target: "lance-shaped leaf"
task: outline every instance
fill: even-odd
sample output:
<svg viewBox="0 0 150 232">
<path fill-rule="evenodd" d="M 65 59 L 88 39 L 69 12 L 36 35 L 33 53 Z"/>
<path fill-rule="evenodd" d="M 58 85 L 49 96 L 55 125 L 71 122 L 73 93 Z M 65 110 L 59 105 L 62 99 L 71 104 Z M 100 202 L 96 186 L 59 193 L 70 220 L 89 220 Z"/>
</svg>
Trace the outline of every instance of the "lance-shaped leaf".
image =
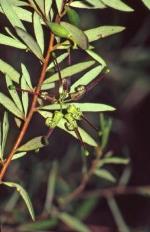
<svg viewBox="0 0 150 232">
<path fill-rule="evenodd" d="M 40 136 L 37 136 L 39 137 L 36 137 L 30 140 L 21 146 L 17 149 L 17 153 L 19 151 L 28 151 L 37 150 L 45 146 L 45 144 L 43 144 L 42 138 L 44 137 Z"/>
<path fill-rule="evenodd" d="M 18 17 L 14 9 L 13 8 L 13 7 L 9 2 L 8 0 L 0 0 L 1 8 L 2 6 L 3 11 L 8 19 L 14 28 L 15 27 L 19 27 L 25 30 L 25 27 L 24 26 Z"/>
<path fill-rule="evenodd" d="M 1 72 L 8 75 L 11 79 L 13 81 L 17 83 L 19 83 L 19 79 L 20 75 L 13 67 L 1 59 L 0 60 L 0 72 Z"/>
<path fill-rule="evenodd" d="M 69 53 L 67 52 L 65 53 L 64 53 L 58 57 L 57 58 L 57 63 L 59 64 L 65 60 L 69 55 Z M 48 67 L 47 70 L 48 70 L 54 67 L 55 66 L 54 62 L 51 62 Z"/>
<path fill-rule="evenodd" d="M 31 81 L 31 78 L 29 73 L 25 65 L 23 64 L 21 64 L 22 74 L 29 88 L 32 90 L 33 88 Z"/>
<path fill-rule="evenodd" d="M 70 228 L 74 230 L 74 231 L 83 232 L 90 232 L 91 230 L 84 224 L 78 219 L 77 218 L 70 215 L 64 212 L 62 213 L 60 213 L 58 214 L 58 218 Z"/>
<path fill-rule="evenodd" d="M 26 49 L 27 48 L 26 45 L 25 45 L 17 39 L 13 38 L 9 36 L 3 35 L 5 34 L 0 34 L 0 44 L 13 47 L 21 49 Z"/>
<path fill-rule="evenodd" d="M 99 177 L 107 180 L 111 182 L 115 183 L 116 181 L 115 177 L 107 170 L 105 169 L 96 169 L 94 172 L 95 175 Z"/>
<path fill-rule="evenodd" d="M 13 101 L 18 109 L 22 112 L 23 112 L 23 109 L 21 101 L 17 91 L 16 92 L 15 88 L 12 90 L 8 87 L 13 86 L 13 83 L 8 75 L 6 75 L 6 82 L 8 90 L 13 100 Z"/>
<path fill-rule="evenodd" d="M 34 1 L 43 13 L 44 13 L 44 0 L 34 0 Z"/>
<path fill-rule="evenodd" d="M 100 56 L 92 50 L 88 49 L 86 51 L 88 54 L 90 56 L 96 61 L 100 64 L 102 64 L 100 65 L 104 68 L 106 65 L 106 63 L 101 56 Z"/>
<path fill-rule="evenodd" d="M 0 124 L 0 158 L 1 162 L 3 159 L 2 146 L 2 134 L 1 121 Z"/>
<path fill-rule="evenodd" d="M 41 20 L 39 19 L 41 19 L 39 15 L 35 12 L 34 11 L 33 18 L 33 23 L 35 36 L 38 44 L 41 49 L 43 55 L 44 49 L 44 38 L 43 29 L 41 24 Z"/>
<path fill-rule="evenodd" d="M 115 9 L 118 10 L 127 12 L 131 12 L 134 11 L 133 8 L 132 8 L 120 0 L 110 0 L 112 1 L 108 0 L 101 0 L 101 2 L 105 4 L 105 5 Z"/>
<path fill-rule="evenodd" d="M 1 154 L 4 155 L 4 151 L 7 139 L 9 127 L 8 114 L 6 111 L 4 114 L 2 128 L 2 132 L 1 147 Z"/>
<path fill-rule="evenodd" d="M 125 31 L 125 27 L 121 26 L 101 26 L 91 29 L 85 31 L 86 36 L 87 35 L 89 42 L 92 42 L 102 38 L 108 37 L 109 36 L 123 31 L 124 29 Z"/>
<path fill-rule="evenodd" d="M 120 164 L 125 165 L 129 163 L 129 159 L 128 158 L 120 157 L 112 156 L 114 157 L 107 157 L 101 160 L 98 166 L 99 167 L 100 167 L 105 164 Z"/>
<path fill-rule="evenodd" d="M 78 127 L 78 129 L 83 141 L 84 142 L 90 145 L 91 146 L 92 146 L 96 147 L 97 145 L 96 141 L 85 131 L 82 128 Z M 68 131 L 65 126 L 66 121 L 63 117 L 58 124 L 57 126 L 61 129 L 68 133 L 77 139 L 79 139 L 74 131 Z M 52 113 L 48 111 L 42 110 L 40 110 L 38 111 L 41 116 L 45 118 L 51 117 L 52 115 Z"/>
<path fill-rule="evenodd" d="M 106 7 L 101 1 L 97 0 L 86 0 L 86 2 L 80 1 L 75 1 L 71 2 L 70 6 L 78 8 L 91 9 L 102 9 Z"/>
<path fill-rule="evenodd" d="M 82 85 L 86 85 L 90 83 L 92 81 L 102 72 L 103 68 L 103 66 L 101 65 L 98 66 L 92 69 L 88 72 L 85 74 L 74 83 L 71 87 L 70 92 L 74 92 L 77 86 Z"/>
<path fill-rule="evenodd" d="M 65 78 L 69 77 L 81 72 L 90 67 L 96 62 L 94 61 L 85 61 L 87 62 L 83 62 L 75 64 L 66 68 L 62 70 L 61 71 L 61 77 L 62 79 Z M 44 81 L 44 84 L 52 82 L 59 80 L 59 78 L 58 73 L 57 73 L 53 75 L 48 78 Z"/>
<path fill-rule="evenodd" d="M 15 154 L 14 155 L 12 159 L 13 160 L 21 158 L 27 154 L 27 152 L 18 152 Z"/>
<path fill-rule="evenodd" d="M 1 104 L 8 110 L 13 114 L 19 118 L 24 119 L 24 115 L 23 114 L 17 107 L 12 100 L 2 93 L 0 93 L 0 104 Z"/>
<path fill-rule="evenodd" d="M 29 100 L 28 93 L 23 91 L 22 92 L 22 103 L 24 111 L 25 117 L 27 114 L 29 104 Z M 26 89 L 24 90 L 28 89 L 27 83 L 25 78 L 23 74 L 21 80 L 21 89 Z"/>
<path fill-rule="evenodd" d="M 80 24 L 80 18 L 77 12 L 73 9 L 69 7 L 67 9 L 67 16 L 70 23 L 78 27 Z"/>
<path fill-rule="evenodd" d="M 32 36 L 22 29 L 17 27 L 15 28 L 18 35 L 27 46 L 34 54 L 36 56 L 42 61 L 44 61 L 44 59 L 42 53 L 42 52 L 39 46 L 36 42 Z"/>
<path fill-rule="evenodd" d="M 82 112 L 98 112 L 109 111 L 113 111 L 116 109 L 113 107 L 105 104 L 97 103 L 74 103 L 72 104 L 79 108 Z M 40 107 L 39 108 L 43 110 L 60 110 L 60 104 L 53 104 L 51 105 L 47 105 Z M 66 109 L 70 104 L 69 103 L 67 104 L 62 105 L 62 109 Z"/>
<path fill-rule="evenodd" d="M 13 182 L 2 182 L 0 183 L 9 187 L 16 188 L 16 189 L 19 193 L 23 199 L 26 204 L 26 205 L 31 216 L 32 220 L 35 220 L 35 217 L 33 207 L 30 199 L 28 194 L 24 188 L 18 184 Z"/>
<path fill-rule="evenodd" d="M 63 0 L 55 0 L 58 11 L 58 12 L 60 16 L 61 12 L 63 4 Z"/>
<path fill-rule="evenodd" d="M 148 0 L 142 0 L 142 1 L 147 8 L 150 9 L 150 1 Z"/>
<path fill-rule="evenodd" d="M 80 48 L 84 49 L 84 50 L 88 48 L 89 44 L 88 46 L 88 38 L 84 32 L 82 30 L 75 26 L 66 22 L 61 22 L 61 24 L 64 28 L 68 30 L 70 34 L 70 39 L 72 39 L 74 43 L 78 45 Z"/>
<path fill-rule="evenodd" d="M 53 0 L 45 0 L 45 13 L 48 20 L 49 18 L 49 16 L 52 4 Z"/>
</svg>

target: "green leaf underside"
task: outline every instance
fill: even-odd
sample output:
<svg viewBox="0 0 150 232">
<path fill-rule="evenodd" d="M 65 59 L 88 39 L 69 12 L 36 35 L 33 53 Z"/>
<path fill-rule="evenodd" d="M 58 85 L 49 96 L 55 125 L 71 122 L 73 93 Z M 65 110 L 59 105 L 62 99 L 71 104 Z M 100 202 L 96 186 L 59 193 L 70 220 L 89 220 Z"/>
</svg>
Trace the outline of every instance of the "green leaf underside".
<svg viewBox="0 0 150 232">
<path fill-rule="evenodd" d="M 88 54 L 90 56 L 102 66 L 103 68 L 106 67 L 106 63 L 102 57 L 92 50 L 88 49 L 86 51 Z"/>
<path fill-rule="evenodd" d="M 116 109 L 113 107 L 105 104 L 97 103 L 74 103 L 72 104 L 79 108 L 82 112 L 98 112 L 109 111 L 113 111 Z M 48 105 L 40 107 L 39 108 L 43 110 L 60 110 L 60 104 L 51 104 L 53 105 Z M 68 104 L 62 105 L 62 109 L 66 109 L 70 104 L 69 102 Z"/>
<path fill-rule="evenodd" d="M 84 142 L 90 145 L 91 146 L 92 146 L 96 147 L 97 145 L 96 141 L 85 131 L 82 128 L 78 127 L 80 134 L 83 140 L 83 142 Z M 75 132 L 73 131 L 68 131 L 65 126 L 65 124 L 66 120 L 62 118 L 60 122 L 59 122 L 57 126 L 61 129 L 68 133 L 77 139 L 78 139 L 78 138 Z M 51 117 L 52 115 L 52 113 L 47 111 L 40 110 L 37 112 L 41 113 L 39 114 L 45 118 Z"/>
<path fill-rule="evenodd" d="M 87 69 L 96 63 L 94 62 L 96 61 L 85 61 L 87 62 L 83 62 L 75 64 L 62 70 L 61 71 L 61 75 L 62 79 L 65 78 L 69 77 L 85 70 L 86 69 Z M 44 81 L 43 85 L 45 84 L 59 80 L 59 78 L 58 73 L 57 73 L 53 75 L 48 78 Z"/>
<path fill-rule="evenodd" d="M 45 146 L 42 142 L 42 136 L 37 136 L 39 137 L 36 137 L 30 140 L 21 146 L 17 149 L 17 153 L 19 151 L 30 151 L 39 149 Z"/>
<path fill-rule="evenodd" d="M 28 194 L 24 188 L 18 184 L 17 184 L 13 182 L 1 182 L 1 184 L 3 184 L 9 187 L 11 187 L 16 188 L 16 189 L 19 193 L 23 199 L 26 204 L 27 207 L 31 216 L 32 220 L 35 220 L 35 217 L 33 207 L 30 199 Z"/>
<path fill-rule="evenodd" d="M 38 44 L 41 49 L 43 55 L 44 49 L 44 38 L 43 29 L 41 24 L 40 17 L 35 11 L 33 15 L 33 20 L 34 30 L 35 36 Z"/>
<path fill-rule="evenodd" d="M 73 1 L 70 5 L 70 6 L 78 8 L 93 9 L 99 9 L 97 8 L 102 9 L 106 7 L 103 3 L 98 0 L 97 1 L 89 0 L 91 1 L 87 0 L 85 3 L 82 1 Z M 86 3 L 87 1 L 87 5 Z M 91 4 L 88 4 L 89 3 Z"/>
<path fill-rule="evenodd" d="M 44 12 L 44 0 L 34 0 L 42 12 Z"/>
<path fill-rule="evenodd" d="M 125 164 L 125 165 L 129 163 L 129 159 L 128 158 L 114 157 L 107 157 L 103 159 L 102 162 L 104 164 Z"/>
<path fill-rule="evenodd" d="M 65 60 L 69 55 L 69 53 L 67 52 L 63 54 L 56 58 L 57 60 L 58 65 L 59 64 Z M 48 70 L 55 67 L 55 66 L 54 62 L 51 62 L 47 68 L 47 70 Z"/>
<path fill-rule="evenodd" d="M 31 81 L 30 75 L 25 65 L 23 64 L 21 64 L 22 74 L 29 88 L 32 90 L 33 88 Z"/>
<path fill-rule="evenodd" d="M 14 89 L 15 90 L 8 89 L 10 88 L 8 87 L 13 85 L 13 83 L 8 75 L 6 75 L 6 82 L 8 90 L 11 96 L 14 103 L 19 110 L 20 111 L 23 113 L 23 109 L 22 104 L 17 91 Z"/>
<path fill-rule="evenodd" d="M 28 111 L 29 101 L 28 93 L 27 92 L 23 92 L 22 90 L 22 103 L 24 111 L 25 116 L 26 116 Z M 28 89 L 28 88 L 25 77 L 23 76 L 25 75 L 22 75 L 21 82 L 21 88 L 24 89 Z"/>
<path fill-rule="evenodd" d="M 112 35 L 123 31 L 124 29 L 125 31 L 125 27 L 121 26 L 113 26 L 109 25 L 111 26 L 101 26 L 91 29 L 85 31 L 86 36 L 87 35 L 89 42 L 92 42 L 102 38 L 104 38 Z"/>
<path fill-rule="evenodd" d="M 55 0 L 57 8 L 57 9 L 60 16 L 61 10 L 63 5 L 62 4 L 63 1 L 61 0 Z"/>
<path fill-rule="evenodd" d="M 44 61 L 44 59 L 42 53 L 42 52 L 39 46 L 36 42 L 32 36 L 25 31 L 20 28 L 17 27 L 15 28 L 18 35 L 24 42 L 33 53 L 38 58 L 42 61 Z"/>
<path fill-rule="evenodd" d="M 0 93 L 0 104 L 1 104 L 8 110 L 13 114 L 19 118 L 24 119 L 24 115 L 23 114 L 16 106 L 12 100 L 2 93 Z"/>
<path fill-rule="evenodd" d="M 111 182 L 115 183 L 116 181 L 115 177 L 108 171 L 104 169 L 98 169 L 94 171 L 94 174 L 99 177 L 107 180 Z"/>
<path fill-rule="evenodd" d="M 19 27 L 25 30 L 25 27 L 24 26 L 18 17 L 15 11 L 12 6 L 9 2 L 8 0 L 0 0 L 0 3 L 3 10 L 10 23 L 11 23 L 13 27 Z"/>
<path fill-rule="evenodd" d="M 81 48 L 85 50 L 86 49 L 88 48 L 88 39 L 85 33 L 77 27 L 73 25 L 66 22 L 63 22 L 62 20 L 61 25 L 65 27 L 64 28 L 68 30 L 70 34 L 70 38 Z"/>
<path fill-rule="evenodd" d="M 90 229 L 78 219 L 64 212 L 63 213 L 59 213 L 58 217 L 59 217 L 60 220 L 68 226 L 75 231 L 82 232 L 90 232 Z"/>
<path fill-rule="evenodd" d="M 27 154 L 27 152 L 18 152 L 15 154 L 14 155 L 12 159 L 13 160 L 15 160 L 21 158 Z"/>
<path fill-rule="evenodd" d="M 18 40 L 13 38 L 9 36 L 3 35 L 5 34 L 0 34 L 0 44 L 13 47 L 20 49 L 26 49 L 27 48 L 26 45 L 25 45 Z"/>
<path fill-rule="evenodd" d="M 102 72 L 103 68 L 103 66 L 101 65 L 98 66 L 92 69 L 76 81 L 71 87 L 70 91 L 73 92 L 74 92 L 76 87 L 80 85 L 86 85 L 90 83 L 92 81 Z"/>
<path fill-rule="evenodd" d="M 101 2 L 105 4 L 105 5 L 115 9 L 118 10 L 128 12 L 130 12 L 135 11 L 133 9 L 122 1 L 120 0 L 110 0 L 112 1 L 108 0 L 101 0 Z"/>
<path fill-rule="evenodd" d="M 49 19 L 49 14 L 51 9 L 52 3 L 53 0 L 45 0 L 45 13 L 47 18 Z"/>
<path fill-rule="evenodd" d="M 150 9 L 150 0 L 142 0 L 142 1 L 147 8 Z"/>
<path fill-rule="evenodd" d="M 0 72 L 1 72 L 8 75 L 12 80 L 13 81 L 17 83 L 19 83 L 20 74 L 10 65 L 1 59 L 0 60 Z"/>
</svg>

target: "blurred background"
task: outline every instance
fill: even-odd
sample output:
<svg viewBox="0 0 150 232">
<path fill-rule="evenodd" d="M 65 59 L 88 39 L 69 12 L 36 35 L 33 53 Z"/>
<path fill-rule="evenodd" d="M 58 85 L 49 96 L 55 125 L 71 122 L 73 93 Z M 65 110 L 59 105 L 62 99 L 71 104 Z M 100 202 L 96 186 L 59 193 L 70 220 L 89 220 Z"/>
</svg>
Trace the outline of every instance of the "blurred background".
<svg viewBox="0 0 150 232">
<path fill-rule="evenodd" d="M 109 9 L 90 11 L 79 11 L 81 18 L 82 28 L 86 29 L 102 25 L 121 25 L 126 27 L 126 30 L 120 33 L 96 42 L 97 52 L 107 61 L 110 72 L 96 88 L 82 100 L 85 101 L 98 102 L 112 105 L 117 108 L 116 112 L 106 115 L 112 118 L 113 124 L 108 145 L 106 151 L 113 151 L 116 156 L 129 156 L 131 161 L 128 167 L 117 167 L 112 166 L 111 169 L 119 178 L 125 171 L 126 181 L 129 186 L 150 186 L 150 152 L 149 145 L 150 141 L 149 137 L 150 125 L 149 121 L 150 117 L 150 83 L 149 79 L 150 73 L 150 13 L 146 7 L 140 1 L 134 0 L 127 0 L 128 4 L 136 10 L 132 13 L 125 13 Z M 8 172 L 7 179 L 18 182 L 22 179 L 23 184 L 29 192 L 37 214 L 40 218 L 45 200 L 45 196 L 47 189 L 47 180 L 51 169 L 52 161 L 57 159 L 61 167 L 60 172 L 62 171 L 64 179 L 69 176 L 70 180 L 76 179 L 76 175 L 80 173 L 79 167 L 81 160 L 75 155 L 80 154 L 80 147 L 76 140 L 71 138 L 58 129 L 51 138 L 49 146 L 43 149 L 38 153 L 30 156 L 30 160 L 26 157 L 19 161 L 14 162 Z M 96 198 L 91 209 L 83 218 L 87 224 L 91 226 L 92 231 L 108 232 L 117 231 L 127 232 L 131 231 L 142 232 L 150 232 L 150 198 L 147 196 L 124 194 L 116 197 L 112 201 L 106 198 Z M 5 225 L 4 230 L 12 229 L 18 223 L 28 222 L 27 212 L 24 209 L 20 215 L 20 211 L 24 206 L 14 193 L 5 188 L 0 191 L 1 203 L 1 208 L 0 221 Z M 41 67 L 37 64 L 32 55 L 27 56 L 24 52 L 8 47 L 0 46 L 0 53 L 2 58 L 10 63 L 20 71 L 20 62 L 25 63 L 29 69 L 30 73 L 34 78 L 35 83 Z M 41 119 L 35 116 L 26 139 L 36 135 L 46 134 L 47 128 L 40 125 Z M 99 126 L 99 115 L 91 114 L 86 116 L 97 126 Z M 9 137 L 8 152 L 18 132 L 18 131 L 12 130 Z M 109 184 L 103 182 L 89 185 L 87 189 L 106 186 Z M 1 28 L 8 23 L 1 14 Z M 70 206 L 77 209 L 80 200 Z M 121 224 L 123 230 L 116 229 Z M 1 119 L 4 113 L 0 110 Z M 121 216 L 120 222 L 116 219 Z M 27 27 L 32 31 L 27 22 Z M 3 79 L 1 85 L 3 87 Z M 58 194 L 60 190 L 57 188 Z"/>
</svg>

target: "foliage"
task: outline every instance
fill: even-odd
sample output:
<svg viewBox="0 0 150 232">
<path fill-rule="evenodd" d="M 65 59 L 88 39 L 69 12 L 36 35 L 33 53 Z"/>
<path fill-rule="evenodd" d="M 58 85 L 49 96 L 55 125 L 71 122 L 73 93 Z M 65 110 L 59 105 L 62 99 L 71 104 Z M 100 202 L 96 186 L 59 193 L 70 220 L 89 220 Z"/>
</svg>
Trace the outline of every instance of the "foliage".
<svg viewBox="0 0 150 232">
<path fill-rule="evenodd" d="M 20 63 L 20 71 L 16 70 L 13 66 L 0 58 L 0 71 L 5 81 L 5 88 L 0 90 L 0 101 L 1 107 L 5 109 L 3 118 L 0 124 L 0 159 L 1 169 L 0 174 L 1 186 L 13 187 L 17 190 L 24 200 L 28 209 L 32 219 L 35 220 L 33 208 L 28 194 L 20 184 L 3 180 L 5 174 L 7 169 L 13 162 L 27 155 L 30 160 L 30 153 L 34 151 L 37 153 L 40 149 L 48 145 L 51 137 L 56 128 L 58 128 L 73 136 L 80 142 L 81 148 L 82 169 L 81 184 L 75 188 L 68 180 L 64 180 L 61 174 L 61 166 L 58 161 L 52 162 L 47 188 L 47 192 L 45 204 L 43 211 L 46 216 L 46 220 L 28 224 L 24 223 L 19 227 L 20 231 L 35 231 L 52 228 L 62 222 L 76 231 L 85 232 L 91 231 L 81 220 L 87 217 L 81 214 L 78 218 L 74 208 L 68 207 L 68 204 L 75 201 L 86 187 L 91 178 L 99 178 L 100 181 L 105 181 L 107 185 L 117 181 L 117 177 L 112 173 L 110 168 L 111 164 L 126 164 L 130 161 L 127 158 L 115 156 L 114 154 L 105 151 L 108 142 L 112 124 L 111 119 L 104 116 L 103 112 L 116 110 L 113 106 L 101 103 L 83 102 L 79 100 L 91 91 L 109 71 L 105 60 L 95 51 L 94 42 L 117 33 L 121 32 L 126 28 L 123 26 L 113 25 L 99 26 L 85 30 L 82 30 L 80 16 L 78 9 L 88 10 L 101 9 L 109 7 L 118 10 L 132 13 L 133 9 L 122 1 L 118 0 L 89 0 L 85 1 L 39 0 L 20 1 L 16 0 L 0 0 L 0 12 L 5 15 L 11 25 L 9 28 L 5 28 L 4 34 L 0 33 L 0 44 L 4 46 L 8 46 L 27 51 L 26 56 L 31 53 L 35 58 L 38 65 L 42 67 L 41 73 L 35 84 L 33 79 L 26 64 Z M 100 130 L 99 141 L 81 127 L 84 120 L 92 127 L 97 130 L 89 121 L 85 116 L 85 112 L 100 113 Z M 43 128 L 46 126 L 48 130 L 47 134 L 33 137 L 26 140 L 27 130 L 35 113 L 39 116 Z M 10 131 L 15 129 L 11 127 L 10 118 L 13 118 L 20 132 L 9 154 L 7 154 L 7 139 Z M 88 215 L 88 210 L 90 213 L 95 204 L 96 200 L 89 203 L 89 199 L 79 206 L 84 208 L 83 212 Z M 86 55 L 86 61 L 72 62 L 72 56 L 77 51 L 82 55 Z M 50 40 L 48 45 L 46 37 L 47 32 L 50 34 Z M 150 8 L 149 1 L 142 0 L 145 5 Z M 63 163 L 62 167 L 71 161 L 71 156 L 68 161 Z M 34 34 L 30 33 L 29 28 L 33 29 Z"/>
</svg>

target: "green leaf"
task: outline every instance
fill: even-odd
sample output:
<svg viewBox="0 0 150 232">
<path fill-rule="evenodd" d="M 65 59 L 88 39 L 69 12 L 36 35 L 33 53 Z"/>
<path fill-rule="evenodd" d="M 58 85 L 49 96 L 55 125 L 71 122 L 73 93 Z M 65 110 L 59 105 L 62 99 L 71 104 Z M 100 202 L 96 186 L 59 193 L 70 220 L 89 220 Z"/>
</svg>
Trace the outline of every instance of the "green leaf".
<svg viewBox="0 0 150 232">
<path fill-rule="evenodd" d="M 54 88 L 55 88 L 55 83 L 48 83 L 46 84 L 47 83 L 43 84 L 42 83 L 41 90 L 48 90 Z"/>
<path fill-rule="evenodd" d="M 5 34 L 0 34 L 0 44 L 8 46 L 10 46 L 21 49 L 26 49 L 27 47 L 17 39 L 15 39 L 9 36 L 3 35 Z"/>
<path fill-rule="evenodd" d="M 13 81 L 17 83 L 19 83 L 19 79 L 20 75 L 13 67 L 1 59 L 0 60 L 0 72 L 1 72 L 8 75 L 11 79 Z"/>
<path fill-rule="evenodd" d="M 128 158 L 114 157 L 107 157 L 102 160 L 103 164 L 124 164 L 125 165 L 129 163 L 129 159 Z"/>
<path fill-rule="evenodd" d="M 58 224 L 58 219 L 54 218 L 52 218 L 45 220 L 41 221 L 37 221 L 34 223 L 28 223 L 20 225 L 18 229 L 21 232 L 27 232 L 36 231 L 34 232 L 40 231 L 40 232 L 44 230 L 45 232 L 45 230 L 49 230 L 54 227 Z"/>
<path fill-rule="evenodd" d="M 65 60 L 69 55 L 69 53 L 67 52 L 65 53 L 64 53 L 58 57 L 57 58 L 57 63 L 59 64 Z M 54 66 L 54 62 L 51 62 L 48 67 L 47 70 L 48 70 L 52 69 L 55 65 Z"/>
<path fill-rule="evenodd" d="M 24 111 L 25 116 L 26 116 L 28 111 L 29 101 L 28 93 L 23 91 L 22 92 L 22 103 Z M 28 88 L 25 77 L 23 76 L 25 75 L 22 75 L 21 82 L 21 89 L 27 90 L 26 89 Z"/>
<path fill-rule="evenodd" d="M 37 136 L 39 137 L 36 137 L 30 140 L 21 146 L 17 149 L 17 153 L 19 151 L 30 151 L 39 149 L 45 146 L 45 144 L 43 144 L 42 139 L 44 137 L 40 136 Z"/>
<path fill-rule="evenodd" d="M 47 22 L 47 24 L 53 33 L 57 36 L 63 38 L 69 38 L 70 34 L 69 32 L 65 27 L 58 23 L 51 22 Z"/>
<path fill-rule="evenodd" d="M 42 12 L 44 13 L 44 0 L 34 0 Z"/>
<path fill-rule="evenodd" d="M 82 128 L 78 127 L 79 132 L 83 140 L 83 142 L 84 142 L 90 145 L 91 146 L 92 146 L 96 147 L 97 145 L 96 141 L 85 131 Z M 78 138 L 75 132 L 73 131 L 68 131 L 65 126 L 65 124 L 66 120 L 62 118 L 58 124 L 57 126 L 61 129 L 68 133 L 77 139 L 78 139 Z M 52 115 L 52 113 L 48 111 L 38 110 L 38 111 L 42 117 L 43 116 L 45 118 L 51 117 Z"/>
<path fill-rule="evenodd" d="M 87 49 L 89 45 L 88 44 L 88 39 L 85 33 L 77 27 L 73 25 L 66 22 L 61 21 L 61 25 L 66 29 L 68 30 L 70 34 L 69 38 L 76 44 L 81 48 L 85 50 L 86 49 Z"/>
<path fill-rule="evenodd" d="M 147 8 L 150 9 L 150 0 L 142 0 L 142 1 Z"/>
<path fill-rule="evenodd" d="M 6 144 L 8 134 L 9 128 L 8 113 L 6 112 L 5 111 L 3 119 L 2 132 L 2 142 L 1 151 L 4 156 L 4 151 Z"/>
<path fill-rule="evenodd" d="M 16 189 L 19 193 L 25 202 L 31 216 L 32 220 L 35 220 L 35 217 L 33 207 L 30 199 L 28 194 L 24 188 L 18 184 L 17 184 L 13 182 L 1 182 L 1 184 L 3 184 L 9 187 L 11 187 L 16 188 Z"/>
<path fill-rule="evenodd" d="M 80 24 L 80 18 L 77 12 L 73 9 L 69 7 L 67 9 L 67 16 L 70 23 L 78 27 Z"/>
<path fill-rule="evenodd" d="M 102 57 L 101 57 L 96 53 L 92 50 L 87 49 L 86 51 L 88 54 L 89 55 L 96 61 L 100 64 L 101 64 L 101 65 L 103 68 L 106 67 L 106 63 L 103 59 Z"/>
<path fill-rule="evenodd" d="M 100 119 L 101 135 L 102 135 L 101 138 L 101 148 L 103 151 L 106 146 L 107 145 L 111 130 L 112 126 L 112 120 L 110 118 L 106 119 L 103 114 L 100 114 Z"/>
<path fill-rule="evenodd" d="M 61 12 L 63 4 L 63 0 L 55 0 L 58 11 L 58 12 L 60 16 Z"/>
<path fill-rule="evenodd" d="M 66 68 L 62 70 L 61 71 L 61 75 L 62 79 L 65 78 L 72 76 L 80 72 L 81 72 L 95 64 L 95 61 L 85 61 L 87 62 L 83 62 L 75 64 Z M 59 78 L 58 73 L 55 74 L 46 79 L 43 84 L 45 84 L 59 80 Z"/>
<path fill-rule="evenodd" d="M 33 18 L 33 23 L 35 36 L 38 44 L 41 49 L 43 55 L 44 49 L 44 38 L 43 29 L 41 24 L 41 20 L 39 19 L 41 19 L 39 15 L 35 12 L 34 11 Z"/>
<path fill-rule="evenodd" d="M 112 35 L 123 31 L 124 29 L 125 31 L 125 27 L 121 26 L 98 26 L 100 27 L 93 28 L 85 31 L 86 36 L 87 35 L 89 42 L 92 42 L 102 38 L 104 38 Z"/>
<path fill-rule="evenodd" d="M 3 157 L 2 148 L 2 134 L 1 121 L 0 124 L 0 161 L 3 161 Z"/>
<path fill-rule="evenodd" d="M 83 112 L 98 112 L 109 111 L 113 111 L 116 109 L 113 107 L 105 104 L 97 103 L 72 103 L 77 107 Z M 60 104 L 53 104 L 51 105 L 47 105 L 40 107 L 40 109 L 45 110 L 60 110 Z M 62 105 L 62 109 L 65 109 L 71 104 L 69 103 Z"/>
<path fill-rule="evenodd" d="M 31 79 L 30 75 L 25 65 L 23 64 L 21 64 L 22 74 L 27 84 L 31 91 L 32 89 L 33 91 L 33 85 L 32 87 Z"/>
<path fill-rule="evenodd" d="M 94 171 L 94 174 L 99 177 L 107 180 L 111 182 L 115 183 L 116 181 L 115 177 L 108 171 L 104 169 L 98 169 Z"/>
<path fill-rule="evenodd" d="M 49 16 L 52 4 L 53 1 L 51 0 L 45 0 L 45 13 L 48 20 L 49 18 Z"/>
<path fill-rule="evenodd" d="M 58 216 L 60 220 L 72 229 L 79 232 L 90 232 L 90 229 L 84 224 L 79 220 L 76 218 L 64 212 L 63 213 L 59 213 Z"/>
<path fill-rule="evenodd" d="M 15 28 L 18 35 L 24 42 L 33 53 L 36 56 L 43 62 L 44 60 L 42 53 L 42 52 L 39 46 L 30 34 L 29 34 L 25 31 L 20 28 L 17 27 Z"/>
<path fill-rule="evenodd" d="M 13 114 L 19 118 L 24 119 L 24 115 L 23 114 L 16 106 L 12 100 L 2 93 L 0 93 L 0 104 L 1 104 L 8 110 Z"/>
<path fill-rule="evenodd" d="M 103 68 L 103 66 L 101 65 L 98 66 L 92 69 L 85 74 L 74 83 L 71 87 L 70 92 L 74 92 L 77 86 L 82 85 L 86 85 L 90 83 L 92 81 L 102 72 Z"/>
<path fill-rule="evenodd" d="M 106 7 L 103 3 L 98 0 L 86 0 L 86 2 L 80 1 L 75 1 L 71 2 L 70 6 L 73 7 L 79 8 L 92 9 L 102 9 Z"/>
<path fill-rule="evenodd" d="M 24 31 L 25 29 L 25 27 L 24 26 L 18 17 L 14 9 L 12 8 L 14 7 L 10 4 L 8 0 L 0 0 L 1 8 L 2 6 L 3 11 L 11 24 L 12 24 L 13 27 L 18 27 L 23 29 Z"/>
<path fill-rule="evenodd" d="M 27 154 L 27 152 L 19 152 L 15 154 L 14 155 L 12 159 L 13 160 L 15 160 L 21 158 Z"/>
<path fill-rule="evenodd" d="M 15 89 L 11 90 L 9 87 L 9 86 L 13 86 L 13 83 L 9 76 L 6 74 L 6 82 L 8 90 L 13 100 L 13 101 L 18 109 L 23 113 L 23 109 L 22 104 L 17 91 Z"/>
<path fill-rule="evenodd" d="M 110 0 L 112 1 L 108 0 L 101 0 L 101 2 L 105 4 L 105 5 L 115 9 L 118 10 L 128 12 L 133 12 L 134 11 L 133 8 L 132 8 L 120 0 Z"/>
</svg>

